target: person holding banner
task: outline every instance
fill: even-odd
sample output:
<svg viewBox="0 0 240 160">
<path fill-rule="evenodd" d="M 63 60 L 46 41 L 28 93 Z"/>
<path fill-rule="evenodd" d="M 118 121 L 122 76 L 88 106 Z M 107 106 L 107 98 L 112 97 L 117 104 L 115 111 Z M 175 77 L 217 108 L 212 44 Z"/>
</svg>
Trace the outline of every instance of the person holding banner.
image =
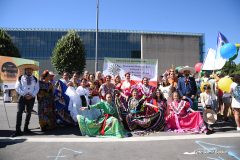
<svg viewBox="0 0 240 160">
<path fill-rule="evenodd" d="M 136 86 L 137 85 L 135 81 L 131 80 L 131 76 L 129 72 L 125 73 L 125 80 L 122 84 L 121 89 L 126 96 L 130 96 L 131 94 L 131 90 L 132 86 Z"/>
<path fill-rule="evenodd" d="M 151 97 L 155 89 L 156 88 L 150 85 L 149 84 L 149 79 L 147 77 L 143 77 L 142 81 L 142 85 L 141 83 L 138 88 L 139 94 L 140 99 L 142 96 L 146 96 L 147 98 L 146 97 L 147 102 L 150 102 L 152 98 Z"/>
</svg>

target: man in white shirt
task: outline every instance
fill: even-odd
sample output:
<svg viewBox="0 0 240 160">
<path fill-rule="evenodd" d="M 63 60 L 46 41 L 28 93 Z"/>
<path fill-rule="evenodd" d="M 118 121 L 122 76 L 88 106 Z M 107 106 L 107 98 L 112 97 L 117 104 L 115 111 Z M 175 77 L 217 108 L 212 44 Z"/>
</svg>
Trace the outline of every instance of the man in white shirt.
<svg viewBox="0 0 240 160">
<path fill-rule="evenodd" d="M 39 83 L 37 79 L 37 78 L 32 75 L 33 71 L 33 68 L 28 67 L 30 68 L 25 68 L 25 73 L 19 77 L 16 83 L 15 88 L 17 92 L 19 95 L 18 108 L 16 122 L 16 132 L 11 136 L 14 137 L 22 135 L 21 127 L 22 119 L 22 115 L 26 105 L 26 112 L 27 110 L 24 128 L 24 133 L 26 133 L 26 134 L 31 132 L 28 128 L 29 123 L 31 116 L 31 112 L 33 108 L 35 100 L 35 98 L 39 90 Z"/>
</svg>

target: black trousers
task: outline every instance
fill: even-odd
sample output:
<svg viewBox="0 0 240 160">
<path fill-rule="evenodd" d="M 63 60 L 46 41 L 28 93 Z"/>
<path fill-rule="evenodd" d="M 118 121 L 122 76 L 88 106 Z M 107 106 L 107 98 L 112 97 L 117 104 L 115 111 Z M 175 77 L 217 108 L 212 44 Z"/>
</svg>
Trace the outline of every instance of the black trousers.
<svg viewBox="0 0 240 160">
<path fill-rule="evenodd" d="M 23 112 L 25 109 L 26 106 L 26 115 L 25 124 L 24 128 L 28 128 L 29 123 L 31 116 L 31 112 L 33 108 L 35 100 L 35 98 L 33 98 L 29 100 L 28 100 L 22 96 L 19 97 L 18 108 L 16 122 L 16 131 L 20 131 L 21 130 L 22 116 Z"/>
</svg>

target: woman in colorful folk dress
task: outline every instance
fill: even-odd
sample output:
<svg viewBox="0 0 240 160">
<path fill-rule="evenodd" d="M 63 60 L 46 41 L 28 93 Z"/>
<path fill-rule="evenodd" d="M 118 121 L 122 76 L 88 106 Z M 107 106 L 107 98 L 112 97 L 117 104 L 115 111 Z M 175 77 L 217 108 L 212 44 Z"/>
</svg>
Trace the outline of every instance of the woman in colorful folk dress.
<svg viewBox="0 0 240 160">
<path fill-rule="evenodd" d="M 145 99 L 147 97 L 143 96 L 140 100 L 139 98 L 137 89 L 133 89 L 132 92 L 132 97 L 129 98 L 128 103 L 128 110 L 129 112 L 127 116 L 126 117 L 126 122 L 128 125 L 129 130 L 133 131 L 134 130 L 139 129 L 147 131 L 152 130 L 159 130 L 162 128 L 160 123 L 161 123 L 160 119 L 164 117 L 161 116 L 163 116 L 162 112 L 154 110 L 154 107 L 150 106 Z"/>
<path fill-rule="evenodd" d="M 200 112 L 194 110 L 190 108 L 190 106 L 189 102 L 185 101 L 180 99 L 180 96 L 178 92 L 176 91 L 174 91 L 172 97 L 173 101 L 169 104 L 169 109 L 170 113 L 169 114 L 166 118 L 166 122 L 168 129 L 178 132 L 186 132 L 201 133 L 206 131 L 207 129 L 201 116 Z"/>
<path fill-rule="evenodd" d="M 90 105 L 87 107 L 81 107 L 81 110 L 92 109 L 94 108 L 101 109 L 103 112 L 102 116 L 99 119 L 95 120 L 90 120 L 84 116 L 80 115 L 77 116 L 80 130 L 83 135 L 94 136 L 101 135 L 99 136 L 110 137 L 115 137 L 122 138 L 126 136 L 127 134 L 122 125 L 119 121 L 119 116 L 116 109 L 115 105 L 112 100 L 112 96 L 109 92 L 106 95 L 106 101 L 100 102 L 94 105 Z"/>
<path fill-rule="evenodd" d="M 126 96 L 131 96 L 131 91 L 132 87 L 136 86 L 137 85 L 135 81 L 131 80 L 131 76 L 129 72 L 128 72 L 126 73 L 125 74 L 125 79 L 122 84 L 121 89 Z"/>
<path fill-rule="evenodd" d="M 99 85 L 97 81 L 95 79 L 95 75 L 91 73 L 89 74 L 89 78 L 88 85 L 86 85 L 90 88 L 91 86 L 92 92 L 92 96 L 99 96 L 99 95 L 98 91 L 100 86 L 97 85 Z"/>
<path fill-rule="evenodd" d="M 178 79 L 175 73 L 175 71 L 172 67 L 170 70 L 169 68 L 168 75 L 169 73 L 168 77 L 168 81 L 171 85 L 173 87 L 176 89 L 177 87 Z"/>
<path fill-rule="evenodd" d="M 104 100 L 105 100 L 106 94 L 109 93 L 112 95 L 114 94 L 115 86 L 112 82 L 111 84 L 111 77 L 112 76 L 108 75 L 106 77 L 106 82 L 104 84 L 103 83 L 99 89 L 99 94 L 101 99 Z"/>
<path fill-rule="evenodd" d="M 40 127 L 42 131 L 46 131 L 46 130 L 55 128 L 56 124 L 56 119 L 54 103 L 53 86 L 49 80 L 50 75 L 48 71 L 46 69 L 41 76 L 41 80 L 39 82 L 39 91 L 37 95 L 38 103 L 38 111 L 39 121 Z"/>
<path fill-rule="evenodd" d="M 105 81 L 101 71 L 97 71 L 95 74 L 95 82 L 97 86 L 97 89 L 99 89 L 101 85 L 105 83 Z"/>
<path fill-rule="evenodd" d="M 153 94 L 152 97 L 152 99 L 150 103 L 155 106 L 157 106 L 153 109 L 157 111 L 160 110 L 162 111 L 164 115 L 167 115 L 169 112 L 167 108 L 167 101 L 164 97 L 163 94 L 160 89 L 156 89 Z"/>
<path fill-rule="evenodd" d="M 148 97 L 146 98 L 147 102 L 150 102 L 152 98 L 152 95 L 155 89 L 156 88 L 150 85 L 149 84 L 149 78 L 145 77 L 142 79 L 142 84 L 140 84 L 138 88 L 139 92 L 139 97 L 142 98 L 140 97 L 144 96 Z"/>
<path fill-rule="evenodd" d="M 122 87 L 121 79 L 120 75 L 116 75 L 114 78 L 114 84 L 116 89 L 120 91 L 121 91 L 121 85 Z"/>
<path fill-rule="evenodd" d="M 164 78 L 163 81 L 162 85 L 159 85 L 159 88 L 163 94 L 164 98 L 168 101 L 168 104 L 171 100 L 171 96 L 172 92 L 176 90 L 175 87 L 172 86 L 172 84 L 170 84 L 167 78 Z"/>
<path fill-rule="evenodd" d="M 69 95 L 68 97 L 65 93 L 68 87 L 69 82 L 68 79 L 68 73 L 64 71 L 63 78 L 57 81 L 55 87 L 54 92 L 55 100 L 56 116 L 57 120 L 57 124 L 62 126 L 63 125 L 70 125 L 74 124 L 74 122 L 71 117 L 70 113 L 68 109 L 69 103 Z"/>
</svg>

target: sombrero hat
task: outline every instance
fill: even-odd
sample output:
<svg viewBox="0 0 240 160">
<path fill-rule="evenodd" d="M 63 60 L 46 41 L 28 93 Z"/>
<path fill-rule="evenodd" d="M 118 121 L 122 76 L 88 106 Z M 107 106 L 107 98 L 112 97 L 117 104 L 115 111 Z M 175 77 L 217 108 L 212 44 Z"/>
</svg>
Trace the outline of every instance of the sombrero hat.
<svg viewBox="0 0 240 160">
<path fill-rule="evenodd" d="M 31 68 L 32 69 L 35 71 L 39 70 L 39 66 L 38 66 L 34 64 L 21 64 L 23 65 L 19 65 L 18 68 L 21 69 Z"/>
<path fill-rule="evenodd" d="M 217 115 L 213 110 L 209 109 L 205 109 L 203 113 L 203 119 L 206 123 L 210 124 L 214 124 L 215 123 L 217 119 Z"/>
<path fill-rule="evenodd" d="M 195 73 L 195 72 L 194 68 L 187 66 L 185 66 L 178 71 L 182 73 L 187 70 L 191 72 L 191 73 Z"/>
</svg>

